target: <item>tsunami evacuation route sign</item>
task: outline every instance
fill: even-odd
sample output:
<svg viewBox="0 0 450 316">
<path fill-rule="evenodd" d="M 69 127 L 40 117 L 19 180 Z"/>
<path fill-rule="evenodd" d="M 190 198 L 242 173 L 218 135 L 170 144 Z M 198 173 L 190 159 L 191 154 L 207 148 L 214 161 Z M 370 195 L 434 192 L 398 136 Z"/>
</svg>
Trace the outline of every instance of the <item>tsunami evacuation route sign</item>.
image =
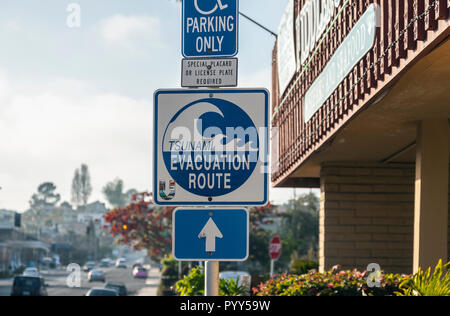
<svg viewBox="0 0 450 316">
<path fill-rule="evenodd" d="M 269 92 L 264 89 L 229 89 L 211 90 L 157 90 L 154 96 L 154 180 L 153 182 L 155 204 L 178 206 L 194 205 L 209 206 L 243 205 L 247 206 L 264 205 L 268 202 L 268 180 L 269 124 Z"/>
</svg>

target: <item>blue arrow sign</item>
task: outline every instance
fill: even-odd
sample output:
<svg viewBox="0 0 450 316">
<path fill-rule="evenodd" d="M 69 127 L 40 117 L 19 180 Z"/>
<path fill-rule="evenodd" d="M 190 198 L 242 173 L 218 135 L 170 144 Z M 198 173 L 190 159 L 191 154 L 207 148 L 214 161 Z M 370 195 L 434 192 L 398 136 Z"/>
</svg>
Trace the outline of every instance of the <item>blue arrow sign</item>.
<svg viewBox="0 0 450 316">
<path fill-rule="evenodd" d="M 182 53 L 184 57 L 234 57 L 238 52 L 238 27 L 239 9 L 238 0 L 183 0 L 183 10 Z"/>
<path fill-rule="evenodd" d="M 248 256 L 248 236 L 249 232 L 248 225 L 249 221 L 248 216 L 248 212 L 244 209 L 176 209 L 173 215 L 173 255 L 177 260 L 190 261 L 245 261 Z"/>
</svg>

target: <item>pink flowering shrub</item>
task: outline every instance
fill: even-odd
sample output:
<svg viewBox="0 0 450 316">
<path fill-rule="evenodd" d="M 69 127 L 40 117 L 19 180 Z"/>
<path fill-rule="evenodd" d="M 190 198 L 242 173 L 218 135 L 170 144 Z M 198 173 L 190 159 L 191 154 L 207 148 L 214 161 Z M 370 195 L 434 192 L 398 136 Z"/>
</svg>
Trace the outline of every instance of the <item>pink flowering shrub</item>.
<svg viewBox="0 0 450 316">
<path fill-rule="evenodd" d="M 259 285 L 259 287 L 253 288 L 254 294 L 258 296 L 392 296 L 399 292 L 399 287 L 402 282 L 410 278 L 410 276 L 393 274 L 384 274 L 382 273 L 378 281 L 380 282 L 379 287 L 369 287 L 367 282 L 369 274 L 367 271 L 363 272 L 346 270 L 346 271 L 335 268 L 331 270 L 323 273 L 312 271 L 307 274 L 301 275 L 292 275 L 284 274 Z"/>
</svg>

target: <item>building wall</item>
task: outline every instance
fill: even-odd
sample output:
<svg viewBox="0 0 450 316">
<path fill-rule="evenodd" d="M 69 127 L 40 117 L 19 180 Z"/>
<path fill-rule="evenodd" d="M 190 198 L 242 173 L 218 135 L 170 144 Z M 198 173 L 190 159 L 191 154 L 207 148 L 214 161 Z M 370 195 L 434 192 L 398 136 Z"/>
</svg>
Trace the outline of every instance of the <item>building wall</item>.
<svg viewBox="0 0 450 316">
<path fill-rule="evenodd" d="M 414 165 L 404 164 L 386 165 L 388 164 L 327 163 L 322 165 L 321 174 L 320 236 L 319 252 L 320 268 L 326 270 L 338 264 L 344 268 L 365 270 L 370 263 L 378 263 L 385 272 L 411 273 L 413 265 L 414 193 L 415 169 Z M 449 240 L 448 245 L 450 262 L 450 215 L 449 218 Z"/>
<path fill-rule="evenodd" d="M 385 272 L 411 273 L 413 264 L 414 186 L 414 180 L 415 170 L 413 165 L 399 165 L 395 166 L 371 164 L 367 165 L 350 163 L 346 164 L 336 164 L 328 163 L 322 166 L 321 175 L 320 239 L 320 260 L 321 268 L 328 269 L 335 265 L 339 264 L 345 268 L 365 270 L 370 263 L 378 263 Z"/>
</svg>

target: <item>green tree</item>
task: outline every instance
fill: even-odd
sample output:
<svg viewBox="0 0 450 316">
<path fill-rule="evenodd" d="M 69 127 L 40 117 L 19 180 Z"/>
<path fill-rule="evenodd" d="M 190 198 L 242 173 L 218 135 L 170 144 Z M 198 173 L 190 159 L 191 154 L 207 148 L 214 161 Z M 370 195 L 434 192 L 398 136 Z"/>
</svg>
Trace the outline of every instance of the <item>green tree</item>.
<svg viewBox="0 0 450 316">
<path fill-rule="evenodd" d="M 114 207 L 123 208 L 126 204 L 126 197 L 124 193 L 123 192 L 123 181 L 120 179 L 115 179 L 114 181 L 108 182 L 104 188 L 103 189 L 103 193 L 106 199 L 109 203 L 110 205 Z"/>
<path fill-rule="evenodd" d="M 92 192 L 92 188 L 88 166 L 82 163 L 81 168 L 75 170 L 74 176 L 72 182 L 72 203 L 78 208 L 81 204 L 85 209 L 88 202 L 90 196 Z"/>
<path fill-rule="evenodd" d="M 78 168 L 75 171 L 74 176 L 72 182 L 71 193 L 72 197 L 71 200 L 76 210 L 81 204 L 81 199 L 82 201 L 81 194 L 81 185 L 80 172 Z"/>
<path fill-rule="evenodd" d="M 80 180 L 81 194 L 81 198 L 84 208 L 87 204 L 90 197 L 92 193 L 92 189 L 90 175 L 88 167 L 85 163 L 81 165 L 80 174 Z"/>
<path fill-rule="evenodd" d="M 273 206 L 269 204 L 268 206 L 250 209 L 250 216 L 249 257 L 246 263 L 250 272 L 253 274 L 265 274 L 269 272 L 270 266 L 270 259 L 268 251 L 269 243 L 273 233 L 272 231 L 266 229 L 266 225 L 271 225 L 275 217 L 273 210 Z"/>
<path fill-rule="evenodd" d="M 52 182 L 46 182 L 41 184 L 38 188 L 38 192 L 32 195 L 31 200 L 29 201 L 31 209 L 37 210 L 48 207 L 54 207 L 59 202 L 61 198 L 60 194 L 55 193 L 56 187 Z"/>
<path fill-rule="evenodd" d="M 102 191 L 106 199 L 111 206 L 118 208 L 122 208 L 131 202 L 131 197 L 139 192 L 135 189 L 131 189 L 125 192 L 124 191 L 124 187 L 123 180 L 116 178 L 114 181 L 108 182 L 105 186 Z"/>
<path fill-rule="evenodd" d="M 280 229 L 280 236 L 282 240 L 282 253 L 279 264 L 282 264 L 286 269 L 293 255 L 299 259 L 317 260 L 319 225 L 319 199 L 315 194 L 311 193 L 302 195 L 298 198 L 290 201 L 287 205 L 287 210 L 283 217 Z"/>
</svg>

